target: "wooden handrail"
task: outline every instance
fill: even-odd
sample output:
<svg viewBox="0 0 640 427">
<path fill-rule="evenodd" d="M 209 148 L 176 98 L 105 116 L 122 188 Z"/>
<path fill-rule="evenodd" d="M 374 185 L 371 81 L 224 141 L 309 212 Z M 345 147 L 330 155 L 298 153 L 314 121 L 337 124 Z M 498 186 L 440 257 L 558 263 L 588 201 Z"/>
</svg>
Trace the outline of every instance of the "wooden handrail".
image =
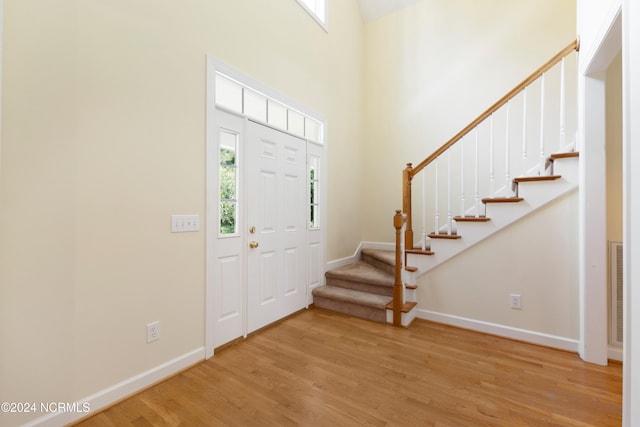
<svg viewBox="0 0 640 427">
<path fill-rule="evenodd" d="M 579 39 L 576 39 L 520 83 L 504 96 L 479 116 L 451 139 L 444 144 L 428 157 L 416 166 L 411 168 L 408 176 L 412 178 L 418 173 L 482 122 L 489 117 L 495 112 L 537 79 L 559 62 L 566 56 L 574 50 L 579 51 Z"/>
<path fill-rule="evenodd" d="M 453 137 L 416 166 L 414 166 L 409 162 L 403 172 L 403 211 L 406 216 L 405 241 L 405 246 L 408 250 L 413 248 L 412 207 L 411 185 L 413 177 L 459 141 L 466 135 L 522 91 L 529 85 L 539 78 L 574 50 L 579 52 L 580 46 L 579 37 L 568 45 L 526 78 Z"/>
</svg>

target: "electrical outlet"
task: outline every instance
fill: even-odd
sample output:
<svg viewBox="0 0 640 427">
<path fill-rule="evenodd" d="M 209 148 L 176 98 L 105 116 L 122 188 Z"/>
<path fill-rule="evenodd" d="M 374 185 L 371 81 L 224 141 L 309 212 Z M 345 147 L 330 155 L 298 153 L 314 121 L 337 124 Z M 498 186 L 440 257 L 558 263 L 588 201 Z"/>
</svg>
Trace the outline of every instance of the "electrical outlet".
<svg viewBox="0 0 640 427">
<path fill-rule="evenodd" d="M 509 297 L 509 303 L 511 308 L 514 309 L 522 309 L 521 300 L 521 295 L 517 294 L 510 294 Z"/>
<path fill-rule="evenodd" d="M 147 343 L 149 343 L 157 341 L 160 339 L 160 323 L 159 321 L 156 321 L 149 323 L 146 325 L 147 337 Z"/>
</svg>

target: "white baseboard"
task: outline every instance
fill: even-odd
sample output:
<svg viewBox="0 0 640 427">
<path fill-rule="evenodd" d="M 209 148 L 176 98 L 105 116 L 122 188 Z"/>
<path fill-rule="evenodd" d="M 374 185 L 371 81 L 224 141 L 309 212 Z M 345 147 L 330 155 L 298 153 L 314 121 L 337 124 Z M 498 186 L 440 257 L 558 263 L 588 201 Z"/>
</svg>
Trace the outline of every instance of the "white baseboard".
<svg viewBox="0 0 640 427">
<path fill-rule="evenodd" d="M 346 266 L 359 260 L 361 253 L 362 249 L 367 249 L 386 250 L 395 251 L 395 244 L 391 243 L 373 242 L 364 241 L 360 242 L 356 250 L 352 256 L 347 257 L 327 262 L 326 266 L 325 271 L 327 271 Z"/>
<path fill-rule="evenodd" d="M 471 330 L 526 342 L 539 345 L 577 353 L 579 348 L 579 344 L 578 340 L 546 334 L 497 324 L 440 313 L 422 309 L 417 309 L 416 313 L 416 317 L 422 319 L 449 325 Z"/>
<path fill-rule="evenodd" d="M 52 413 L 34 420 L 23 426 L 54 427 L 63 426 L 94 414 L 111 405 L 173 375 L 205 359 L 205 348 L 201 347 L 149 370 L 132 377 L 78 401 L 75 407 L 79 408 L 88 407 L 88 412 L 66 412 Z"/>
<path fill-rule="evenodd" d="M 608 359 L 617 361 L 622 362 L 623 360 L 623 347 L 611 346 L 611 344 L 608 348 Z"/>
<path fill-rule="evenodd" d="M 380 250 L 395 251 L 395 243 L 374 242 L 364 241 L 360 243 L 360 245 L 362 249 L 371 249 Z"/>
</svg>

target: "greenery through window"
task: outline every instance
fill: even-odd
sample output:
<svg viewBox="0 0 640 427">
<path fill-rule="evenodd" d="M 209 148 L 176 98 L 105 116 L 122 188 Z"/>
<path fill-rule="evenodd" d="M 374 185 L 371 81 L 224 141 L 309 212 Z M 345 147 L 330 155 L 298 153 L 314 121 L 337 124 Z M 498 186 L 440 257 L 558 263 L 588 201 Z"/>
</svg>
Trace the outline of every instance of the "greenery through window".
<svg viewBox="0 0 640 427">
<path fill-rule="evenodd" d="M 237 162 L 237 142 L 238 138 L 237 134 L 222 130 L 219 135 L 220 137 L 219 145 L 220 143 L 219 156 L 220 160 L 219 169 L 219 204 L 220 234 L 225 235 L 236 234 L 237 230 L 238 179 Z"/>
<path fill-rule="evenodd" d="M 311 157 L 309 160 L 309 216 L 310 214 L 309 223 L 309 228 L 319 228 L 319 224 L 318 220 L 319 216 L 319 204 L 318 191 L 319 187 L 318 166 L 318 157 Z"/>
</svg>

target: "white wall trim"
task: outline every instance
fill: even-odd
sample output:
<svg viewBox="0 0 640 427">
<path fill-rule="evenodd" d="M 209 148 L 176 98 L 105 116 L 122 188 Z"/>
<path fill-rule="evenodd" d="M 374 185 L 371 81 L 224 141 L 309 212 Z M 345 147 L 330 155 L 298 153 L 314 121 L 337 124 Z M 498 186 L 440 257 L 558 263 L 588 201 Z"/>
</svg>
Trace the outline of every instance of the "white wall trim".
<svg viewBox="0 0 640 427">
<path fill-rule="evenodd" d="M 395 251 L 395 243 L 372 242 L 368 241 L 364 241 L 360 243 L 361 249 L 369 249 L 380 250 Z"/>
<path fill-rule="evenodd" d="M 330 261 L 326 263 L 325 271 L 327 271 L 339 268 L 355 262 L 359 260 L 361 256 L 362 249 L 371 249 L 382 250 L 395 251 L 395 244 L 393 243 L 372 242 L 366 241 L 360 242 L 353 255 L 335 260 Z"/>
<path fill-rule="evenodd" d="M 360 256 L 363 245 L 361 241 L 353 255 L 335 260 L 329 261 L 326 264 L 325 271 L 327 271 L 339 268 L 355 262 L 360 259 Z"/>
<path fill-rule="evenodd" d="M 623 360 L 623 349 L 622 347 L 612 346 L 610 345 L 608 349 L 608 359 L 617 361 L 622 362 Z"/>
<path fill-rule="evenodd" d="M 595 74 L 606 71 L 609 65 L 614 58 L 617 52 L 621 47 L 621 42 L 622 26 L 621 22 L 622 4 L 619 0 L 613 4 L 607 15 L 607 19 L 604 20 L 605 24 L 598 32 L 590 47 L 589 45 L 586 51 L 581 48 L 580 57 L 580 67 L 579 72 L 582 74 Z"/>
<path fill-rule="evenodd" d="M 207 77 L 214 77 L 217 70 L 235 80 L 243 85 L 286 105 L 288 107 L 323 123 L 325 127 L 322 136 L 323 140 L 319 142 L 326 146 L 327 141 L 327 132 L 326 127 L 327 123 L 326 116 L 303 105 L 262 83 L 243 72 L 228 64 L 223 62 L 212 55 L 206 55 L 207 69 L 212 71 L 213 75 Z M 213 98 L 213 102 L 212 106 L 215 106 L 215 98 Z"/>
<path fill-rule="evenodd" d="M 623 38 L 622 42 L 623 80 L 623 241 L 625 246 L 624 255 L 624 319 L 623 370 L 623 386 L 622 425 L 628 427 L 640 425 L 640 368 L 640 317 L 638 311 L 640 307 L 640 246 L 640 199 L 638 189 L 640 185 L 640 172 L 638 168 L 640 161 L 640 94 L 640 53 L 640 29 L 637 24 L 640 17 L 640 7 L 637 0 L 623 0 Z"/>
<path fill-rule="evenodd" d="M 534 344 L 577 353 L 578 352 L 579 342 L 575 339 L 563 337 L 492 323 L 462 317 L 418 308 L 416 311 L 416 317 L 422 319 L 475 331 L 526 342 Z"/>
<path fill-rule="evenodd" d="M 210 265 L 210 259 L 215 256 L 216 226 L 214 213 L 217 208 L 217 200 L 212 199 L 211 183 L 216 182 L 217 167 L 214 157 L 211 153 L 216 142 L 216 136 L 214 131 L 216 124 L 216 111 L 221 110 L 258 123 L 263 124 L 241 113 L 229 111 L 216 105 L 215 100 L 215 76 L 218 71 L 247 88 L 258 92 L 284 105 L 290 110 L 294 110 L 306 116 L 322 123 L 321 141 L 312 141 L 299 135 L 292 135 L 303 140 L 307 143 L 321 148 L 320 177 L 320 209 L 321 257 L 319 268 L 326 267 L 328 208 L 327 210 L 328 190 L 328 158 L 327 154 L 328 136 L 328 127 L 326 117 L 280 93 L 211 55 L 206 55 L 206 127 L 205 131 L 206 157 L 206 180 L 205 185 L 207 197 L 205 202 L 207 207 L 206 214 L 205 271 L 205 354 L 207 359 L 214 356 L 214 345 L 215 341 L 213 325 L 215 321 L 214 316 L 214 304 L 215 286 L 213 269 Z M 306 286 L 307 303 L 310 303 L 312 287 Z M 275 128 L 279 132 L 290 133 L 283 129 Z"/>
<path fill-rule="evenodd" d="M 77 401 L 79 408 L 85 402 L 90 405 L 90 412 L 73 413 L 69 412 L 63 413 L 54 413 L 35 419 L 22 427 L 36 426 L 41 427 L 52 427 L 65 425 L 95 414 L 109 406 L 138 392 L 162 381 L 193 365 L 203 361 L 205 357 L 205 347 L 201 347 L 132 377 L 113 385 Z"/>
</svg>

